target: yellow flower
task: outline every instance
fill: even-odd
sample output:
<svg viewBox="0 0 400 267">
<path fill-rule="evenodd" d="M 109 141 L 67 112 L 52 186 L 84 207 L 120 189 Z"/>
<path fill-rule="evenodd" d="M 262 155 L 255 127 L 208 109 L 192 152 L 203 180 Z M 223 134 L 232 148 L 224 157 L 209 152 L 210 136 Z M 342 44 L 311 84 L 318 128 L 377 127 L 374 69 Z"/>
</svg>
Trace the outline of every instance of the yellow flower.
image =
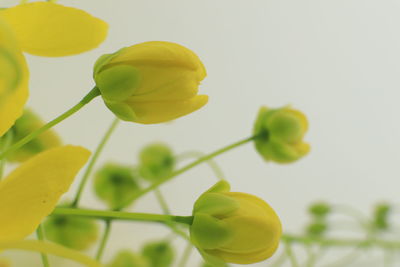
<svg viewBox="0 0 400 267">
<path fill-rule="evenodd" d="M 310 151 L 310 145 L 302 141 L 308 129 L 308 122 L 306 117 L 303 113 L 288 106 L 285 107 L 276 109 L 270 109 L 266 107 L 262 107 L 259 112 L 254 126 L 255 142 L 255 146 L 257 150 L 264 159 L 268 161 L 274 161 L 280 163 L 290 163 L 300 159 Z"/>
<path fill-rule="evenodd" d="M 0 19 L 0 138 L 13 125 L 16 119 L 22 115 L 23 109 L 29 95 L 28 86 L 29 74 L 26 62 L 24 57 L 16 42 L 12 33 L 8 26 Z"/>
<path fill-rule="evenodd" d="M 58 135 L 51 129 L 49 129 L 11 154 L 7 159 L 10 161 L 22 162 L 41 152 L 53 147 L 59 146 L 61 145 L 61 141 Z M 26 108 L 23 114 L 19 119 L 17 119 L 14 125 L 11 129 L 12 140 L 12 144 L 17 142 L 23 138 L 30 133 L 40 128 L 45 124 L 35 113 Z"/>
<path fill-rule="evenodd" d="M 34 55 L 52 57 L 67 56 L 81 53 L 97 47 L 107 37 L 108 26 L 105 22 L 93 16 L 82 10 L 49 2 L 32 2 L 5 9 L 0 13 L 13 30 L 23 51 Z"/>
<path fill-rule="evenodd" d="M 221 181 L 200 196 L 194 205 L 193 214 L 194 218 L 190 231 L 192 240 L 206 260 L 217 265 L 222 265 L 221 259 L 224 262 L 242 264 L 249 264 L 262 261 L 272 256 L 278 247 L 281 234 L 281 224 L 279 218 L 271 207 L 261 199 L 250 194 L 234 192 L 229 192 L 230 188 L 229 184 L 225 181 Z"/>
<path fill-rule="evenodd" d="M 77 173 L 87 160 L 90 154 L 89 151 L 81 147 L 68 145 L 60 147 L 53 148 L 39 154 L 25 162 L 16 169 L 6 178 L 0 182 L 0 212 L 1 216 L 0 225 L 0 243 L 16 241 L 24 238 L 33 232 L 45 217 L 51 213 L 58 201 L 61 195 L 67 191 Z"/>
<path fill-rule="evenodd" d="M 208 100 L 207 95 L 197 95 L 200 82 L 206 77 L 206 71 L 202 63 L 196 54 L 190 50 L 180 45 L 174 43 L 158 41 L 152 41 L 139 44 L 124 48 L 112 54 L 106 54 L 99 58 L 94 67 L 94 79 L 108 108 L 120 118 L 124 120 L 147 124 L 166 122 L 188 114 L 204 106 Z"/>
</svg>

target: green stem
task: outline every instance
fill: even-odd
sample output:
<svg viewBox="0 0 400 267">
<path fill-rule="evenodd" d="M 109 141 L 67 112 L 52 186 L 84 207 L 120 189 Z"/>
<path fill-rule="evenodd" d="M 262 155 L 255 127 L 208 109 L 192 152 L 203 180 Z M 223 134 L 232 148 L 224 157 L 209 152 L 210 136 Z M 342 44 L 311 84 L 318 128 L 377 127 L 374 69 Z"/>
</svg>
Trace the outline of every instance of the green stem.
<svg viewBox="0 0 400 267">
<path fill-rule="evenodd" d="M 166 215 L 143 213 L 135 213 L 116 211 L 106 211 L 86 209 L 70 208 L 57 208 L 53 211 L 52 215 L 62 215 L 75 216 L 96 218 L 106 220 L 125 220 L 136 221 L 157 222 L 164 223 L 175 222 L 190 225 L 192 224 L 193 218 L 192 216 L 182 216 Z"/>
<path fill-rule="evenodd" d="M 105 223 L 105 227 L 104 231 L 100 245 L 96 254 L 96 260 L 99 261 L 100 261 L 106 246 L 108 240 L 110 235 L 111 227 L 111 222 L 110 220 L 106 220 Z"/>
<path fill-rule="evenodd" d="M 119 122 L 119 118 L 115 118 L 109 127 L 107 131 L 101 140 L 96 149 L 86 169 L 78 188 L 78 190 L 74 199 L 71 205 L 73 207 L 77 207 L 79 203 L 81 197 L 85 186 L 96 162 L 98 160 L 99 156 L 104 148 L 105 145 L 111 136 L 113 132 L 116 128 Z"/>
<path fill-rule="evenodd" d="M 3 142 L 2 147 L 2 152 L 9 148 L 12 143 L 14 135 L 13 130 L 10 129 L 2 139 Z M 3 158 L 5 159 L 0 160 L 0 180 L 2 179 L 4 172 L 5 162 L 6 164 L 7 159 Z"/>
<path fill-rule="evenodd" d="M 221 180 L 225 180 L 225 176 L 221 168 L 220 167 L 214 160 L 211 159 L 207 161 L 206 162 L 215 174 L 218 179 Z M 190 151 L 178 156 L 178 159 L 182 159 L 191 158 L 199 158 L 205 155 L 204 153 L 196 151 Z"/>
<path fill-rule="evenodd" d="M 317 238 L 306 236 L 300 236 L 285 234 L 281 237 L 284 241 L 289 242 L 299 243 L 307 245 L 312 243 L 320 245 L 322 247 L 358 247 L 362 248 L 375 246 L 386 249 L 400 249 L 400 242 L 398 241 L 385 240 L 372 238 L 373 239 L 344 239 L 322 238 Z"/>
<path fill-rule="evenodd" d="M 193 245 L 190 243 L 188 243 L 185 248 L 184 253 L 183 251 L 182 257 L 178 265 L 178 267 L 185 267 L 186 265 L 193 248 Z"/>
<path fill-rule="evenodd" d="M 285 252 L 290 260 L 292 267 L 299 267 L 299 265 L 296 257 L 293 251 L 291 246 L 291 242 L 287 241 L 285 241 Z"/>
<path fill-rule="evenodd" d="M 174 172 L 171 175 L 159 180 L 148 187 L 142 190 L 135 194 L 133 194 L 131 198 L 120 206 L 122 207 L 126 206 L 126 203 L 130 203 L 135 200 L 152 191 L 156 188 L 157 188 L 161 185 L 169 181 L 183 173 L 204 162 L 208 161 L 213 158 L 237 147 L 247 143 L 251 141 L 255 138 L 255 136 L 251 136 L 251 137 L 244 139 L 222 148 L 214 152 L 209 154 L 202 157 Z"/>
<path fill-rule="evenodd" d="M 81 101 L 70 109 L 51 121 L 40 128 L 32 132 L 11 146 L 6 150 L 0 154 L 0 160 L 6 158 L 8 155 L 21 147 L 47 130 L 58 124 L 78 111 L 89 102 L 96 97 L 100 95 L 100 92 L 97 87 L 94 87 Z"/>
<path fill-rule="evenodd" d="M 43 241 L 44 241 L 44 233 L 42 225 L 40 224 L 36 231 L 37 236 L 38 240 Z M 41 257 L 42 261 L 44 267 L 50 267 L 50 266 L 47 254 L 43 253 L 41 253 Z"/>
<path fill-rule="evenodd" d="M 154 190 L 154 193 L 157 199 L 164 214 L 169 215 L 167 214 L 171 214 L 171 211 L 167 204 L 165 199 L 160 190 L 158 188 Z"/>
</svg>

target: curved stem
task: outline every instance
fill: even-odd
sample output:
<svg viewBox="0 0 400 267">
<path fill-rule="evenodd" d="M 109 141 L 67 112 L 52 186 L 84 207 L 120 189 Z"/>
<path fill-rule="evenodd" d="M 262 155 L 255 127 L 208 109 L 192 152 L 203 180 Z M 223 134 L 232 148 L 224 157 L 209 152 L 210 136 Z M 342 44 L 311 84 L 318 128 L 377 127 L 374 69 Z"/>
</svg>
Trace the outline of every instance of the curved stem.
<svg viewBox="0 0 400 267">
<path fill-rule="evenodd" d="M 101 140 L 94 153 L 90 160 L 90 161 L 86 169 L 78 188 L 78 190 L 74 199 L 71 205 L 73 207 L 77 207 L 79 203 L 81 197 L 85 186 L 96 162 L 104 147 L 107 142 L 111 136 L 113 132 L 117 126 L 119 122 L 119 118 L 115 118 L 109 127 L 107 131 Z"/>
<path fill-rule="evenodd" d="M 299 265 L 296 257 L 292 249 L 291 244 L 290 242 L 286 241 L 285 244 L 285 252 L 290 260 L 292 267 L 299 267 Z"/>
<path fill-rule="evenodd" d="M 214 160 L 210 159 L 207 161 L 206 162 L 215 174 L 218 179 L 221 180 L 225 180 L 225 176 L 221 168 L 220 167 Z M 204 153 L 197 151 L 190 151 L 178 156 L 178 160 L 183 160 L 187 158 L 193 158 L 191 157 L 199 158 L 205 155 Z"/>
<path fill-rule="evenodd" d="M 190 243 L 188 243 L 185 248 L 184 253 L 183 251 L 182 257 L 178 265 L 178 267 L 185 267 L 191 253 L 193 248 L 193 245 Z"/>
<path fill-rule="evenodd" d="M 154 193 L 157 199 L 164 214 L 171 214 L 171 211 L 167 204 L 165 199 L 163 195 L 159 189 L 158 188 L 154 190 Z"/>
<path fill-rule="evenodd" d="M 251 137 L 244 139 L 222 148 L 213 152 L 202 157 L 174 172 L 171 175 L 159 180 L 148 187 L 133 195 L 132 196 L 126 203 L 130 203 L 135 200 L 152 191 L 156 188 L 157 188 L 161 185 L 173 179 L 174 178 L 198 165 L 226 152 L 251 141 L 255 138 L 255 136 L 251 136 Z M 126 206 L 125 204 L 120 206 L 122 207 Z"/>
<path fill-rule="evenodd" d="M 400 249 L 400 241 L 385 240 L 372 238 L 373 239 L 348 239 L 342 238 L 344 239 L 322 238 L 315 238 L 307 236 L 300 236 L 285 234 L 282 237 L 283 241 L 290 242 L 300 243 L 305 245 L 314 243 L 319 245 L 322 247 L 360 247 L 360 248 L 373 246 L 388 249 Z"/>
<path fill-rule="evenodd" d="M 78 111 L 89 102 L 96 97 L 100 95 L 100 92 L 97 87 L 94 87 L 80 102 L 62 114 L 46 124 L 40 128 L 32 132 L 11 146 L 0 154 L 0 160 L 6 158 L 8 155 L 21 147 L 47 130 L 58 124 Z"/>
<path fill-rule="evenodd" d="M 3 138 L 2 136 L 3 141 L 2 148 L 2 152 L 9 148 L 12 143 L 14 135 L 13 130 L 10 129 L 6 134 Z M 1 159 L 0 162 L 0 180 L 2 179 L 4 171 L 5 163 L 6 163 L 6 159 Z"/>
<path fill-rule="evenodd" d="M 37 236 L 39 241 L 44 241 L 44 235 L 43 226 L 40 224 L 36 231 Z M 50 267 L 49 261 L 46 253 L 41 253 L 41 257 L 42 261 L 44 267 Z"/>
<path fill-rule="evenodd" d="M 100 219 L 109 220 L 111 219 L 116 220 L 144 221 L 151 222 L 156 222 L 165 223 L 174 222 L 186 224 L 191 225 L 193 220 L 193 216 L 183 216 L 165 215 L 145 213 L 135 213 L 116 211 L 106 211 L 86 209 L 70 208 L 56 208 L 52 214 L 55 215 L 62 215 L 75 216 L 96 218 Z"/>
<path fill-rule="evenodd" d="M 110 235 L 111 227 L 111 222 L 110 220 L 106 220 L 105 224 L 105 228 L 104 231 L 100 245 L 96 254 L 96 260 L 99 261 L 100 261 L 107 243 L 108 239 Z"/>
</svg>

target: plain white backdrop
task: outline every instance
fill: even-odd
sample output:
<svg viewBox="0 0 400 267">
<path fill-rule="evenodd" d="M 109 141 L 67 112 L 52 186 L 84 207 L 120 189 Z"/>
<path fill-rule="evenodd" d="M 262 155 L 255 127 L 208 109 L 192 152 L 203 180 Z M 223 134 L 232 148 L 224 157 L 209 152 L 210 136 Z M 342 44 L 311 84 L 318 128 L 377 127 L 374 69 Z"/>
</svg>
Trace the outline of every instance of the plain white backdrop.
<svg viewBox="0 0 400 267">
<path fill-rule="evenodd" d="M 169 143 L 177 154 L 192 150 L 209 152 L 250 135 L 256 114 L 260 106 L 278 107 L 290 104 L 306 113 L 310 122 L 310 130 L 305 139 L 312 144 L 312 151 L 308 156 L 294 164 L 282 165 L 264 162 L 250 143 L 216 159 L 231 183 L 233 190 L 251 193 L 261 197 L 271 204 L 280 216 L 285 231 L 295 232 L 302 229 L 307 219 L 305 211 L 308 205 L 315 200 L 324 200 L 339 204 L 349 204 L 366 212 L 378 201 L 384 200 L 399 203 L 400 116 L 400 2 L 395 0 L 226 0 L 145 0 L 59 0 L 60 4 L 81 8 L 109 23 L 110 29 L 108 38 L 99 48 L 84 54 L 65 58 L 44 58 L 27 55 L 31 73 L 31 96 L 28 104 L 46 120 L 50 120 L 73 105 L 93 87 L 92 68 L 94 62 L 99 56 L 136 43 L 153 40 L 173 41 L 182 44 L 195 51 L 203 61 L 208 71 L 208 76 L 201 86 L 201 93 L 209 94 L 209 104 L 199 111 L 168 124 L 150 125 L 122 123 L 106 147 L 99 163 L 111 160 L 135 165 L 138 151 L 145 145 L 156 140 Z M 56 127 L 65 143 L 81 145 L 93 150 L 114 116 L 98 98 L 77 114 Z M 179 215 L 190 215 L 194 200 L 217 180 L 205 164 L 190 171 L 161 188 L 174 212 Z M 167 236 L 168 230 L 160 225 L 137 223 L 115 223 L 104 259 L 108 260 L 121 248 L 139 249 L 142 242 Z M 149 194 L 134 205 L 131 211 L 150 212 L 161 212 L 153 195 Z M 24 258 L 8 252 L 17 266 L 27 266 L 24 260 L 29 259 L 29 267 L 40 263 L 37 254 L 23 253 Z M 104 208 L 91 192 L 89 185 L 82 200 L 83 207 Z M 200 259 L 194 251 L 189 267 L 197 267 Z M 177 238 L 174 242 L 181 253 L 184 243 Z M 66 198 L 71 199 L 76 189 L 76 182 Z M 3 6 L 10 6 L 17 1 L 8 0 Z M 72 266 L 72 263 L 59 263 L 55 266 Z M 252 266 L 269 266 L 266 261 Z"/>
</svg>

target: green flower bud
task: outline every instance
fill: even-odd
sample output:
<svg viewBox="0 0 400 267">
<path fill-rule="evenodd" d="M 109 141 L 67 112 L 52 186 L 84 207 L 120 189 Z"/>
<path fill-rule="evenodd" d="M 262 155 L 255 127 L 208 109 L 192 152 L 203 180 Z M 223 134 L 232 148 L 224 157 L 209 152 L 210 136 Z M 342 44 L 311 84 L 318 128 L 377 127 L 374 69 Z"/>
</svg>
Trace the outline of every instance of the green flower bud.
<svg viewBox="0 0 400 267">
<path fill-rule="evenodd" d="M 310 146 L 302 141 L 305 134 L 308 128 L 308 123 L 307 119 L 303 113 L 290 107 L 286 107 L 275 109 L 270 109 L 266 107 L 262 107 L 259 112 L 254 126 L 255 144 L 256 149 L 266 161 L 272 161 L 280 163 L 288 163 L 296 161 L 308 153 L 310 149 Z"/>
<path fill-rule="evenodd" d="M 172 151 L 167 145 L 160 143 L 156 143 L 144 147 L 140 153 L 139 158 L 139 172 L 142 177 L 152 182 L 154 182 L 165 177 L 169 175 L 173 172 L 175 164 L 175 159 Z"/>
<path fill-rule="evenodd" d="M 160 242 L 155 242 L 149 243 L 144 246 L 142 250 L 142 254 L 148 258 L 151 264 L 149 265 L 152 267 L 171 267 L 174 259 L 174 251 L 172 246 L 167 242 L 163 241 L 158 241 Z"/>
<path fill-rule="evenodd" d="M 108 265 L 107 263 L 107 267 L 151 267 L 151 266 L 147 258 L 139 254 L 137 254 L 133 253 L 128 250 L 123 250 L 119 252 L 118 253 Z"/>
<path fill-rule="evenodd" d="M 8 158 L 9 161 L 16 162 L 21 162 L 25 161 L 35 155 L 50 148 L 61 145 L 61 141 L 57 134 L 51 129 L 44 132 L 11 154 Z M 12 136 L 12 144 L 14 144 L 32 132 L 40 128 L 45 124 L 32 110 L 26 109 L 21 117 L 15 122 L 14 126 L 10 129 Z"/>
<path fill-rule="evenodd" d="M 326 233 L 328 227 L 326 223 L 322 221 L 316 221 L 318 222 L 314 222 L 308 225 L 306 229 L 307 234 L 312 236 L 315 237 L 319 237 Z"/>
<path fill-rule="evenodd" d="M 388 221 L 391 210 L 391 209 L 390 205 L 383 203 L 375 206 L 374 213 L 374 224 L 377 229 L 382 230 L 387 230 L 389 227 L 389 223 Z"/>
<path fill-rule="evenodd" d="M 312 204 L 309 208 L 309 213 L 315 217 L 320 218 L 326 217 L 331 211 L 331 207 L 329 204 L 321 202 L 320 202 Z"/>
<path fill-rule="evenodd" d="M 69 216 L 59 215 L 55 215 L 49 217 L 44 223 L 45 234 L 47 239 L 60 244 L 67 247 L 77 250 L 86 250 L 97 241 L 98 237 L 98 226 L 95 220 L 91 219 Z"/>
<path fill-rule="evenodd" d="M 122 204 L 123 205 L 127 206 L 132 203 L 127 203 L 131 196 L 141 190 L 137 181 L 137 177 L 135 177 L 131 168 L 117 164 L 110 163 L 106 164 L 96 172 L 94 182 L 94 189 L 97 196 L 102 200 L 107 203 L 110 209 L 120 208 Z"/>
<path fill-rule="evenodd" d="M 214 265 L 219 266 L 225 262 L 243 264 L 249 264 L 262 261 L 272 256 L 278 247 L 281 235 L 281 224 L 279 219 L 275 212 L 268 204 L 258 197 L 249 194 L 234 192 L 229 192 L 230 186 L 226 181 L 221 181 L 200 196 L 194 205 L 193 214 L 194 218 L 190 230 L 191 239 L 193 243 L 199 250 L 206 261 Z"/>
</svg>

